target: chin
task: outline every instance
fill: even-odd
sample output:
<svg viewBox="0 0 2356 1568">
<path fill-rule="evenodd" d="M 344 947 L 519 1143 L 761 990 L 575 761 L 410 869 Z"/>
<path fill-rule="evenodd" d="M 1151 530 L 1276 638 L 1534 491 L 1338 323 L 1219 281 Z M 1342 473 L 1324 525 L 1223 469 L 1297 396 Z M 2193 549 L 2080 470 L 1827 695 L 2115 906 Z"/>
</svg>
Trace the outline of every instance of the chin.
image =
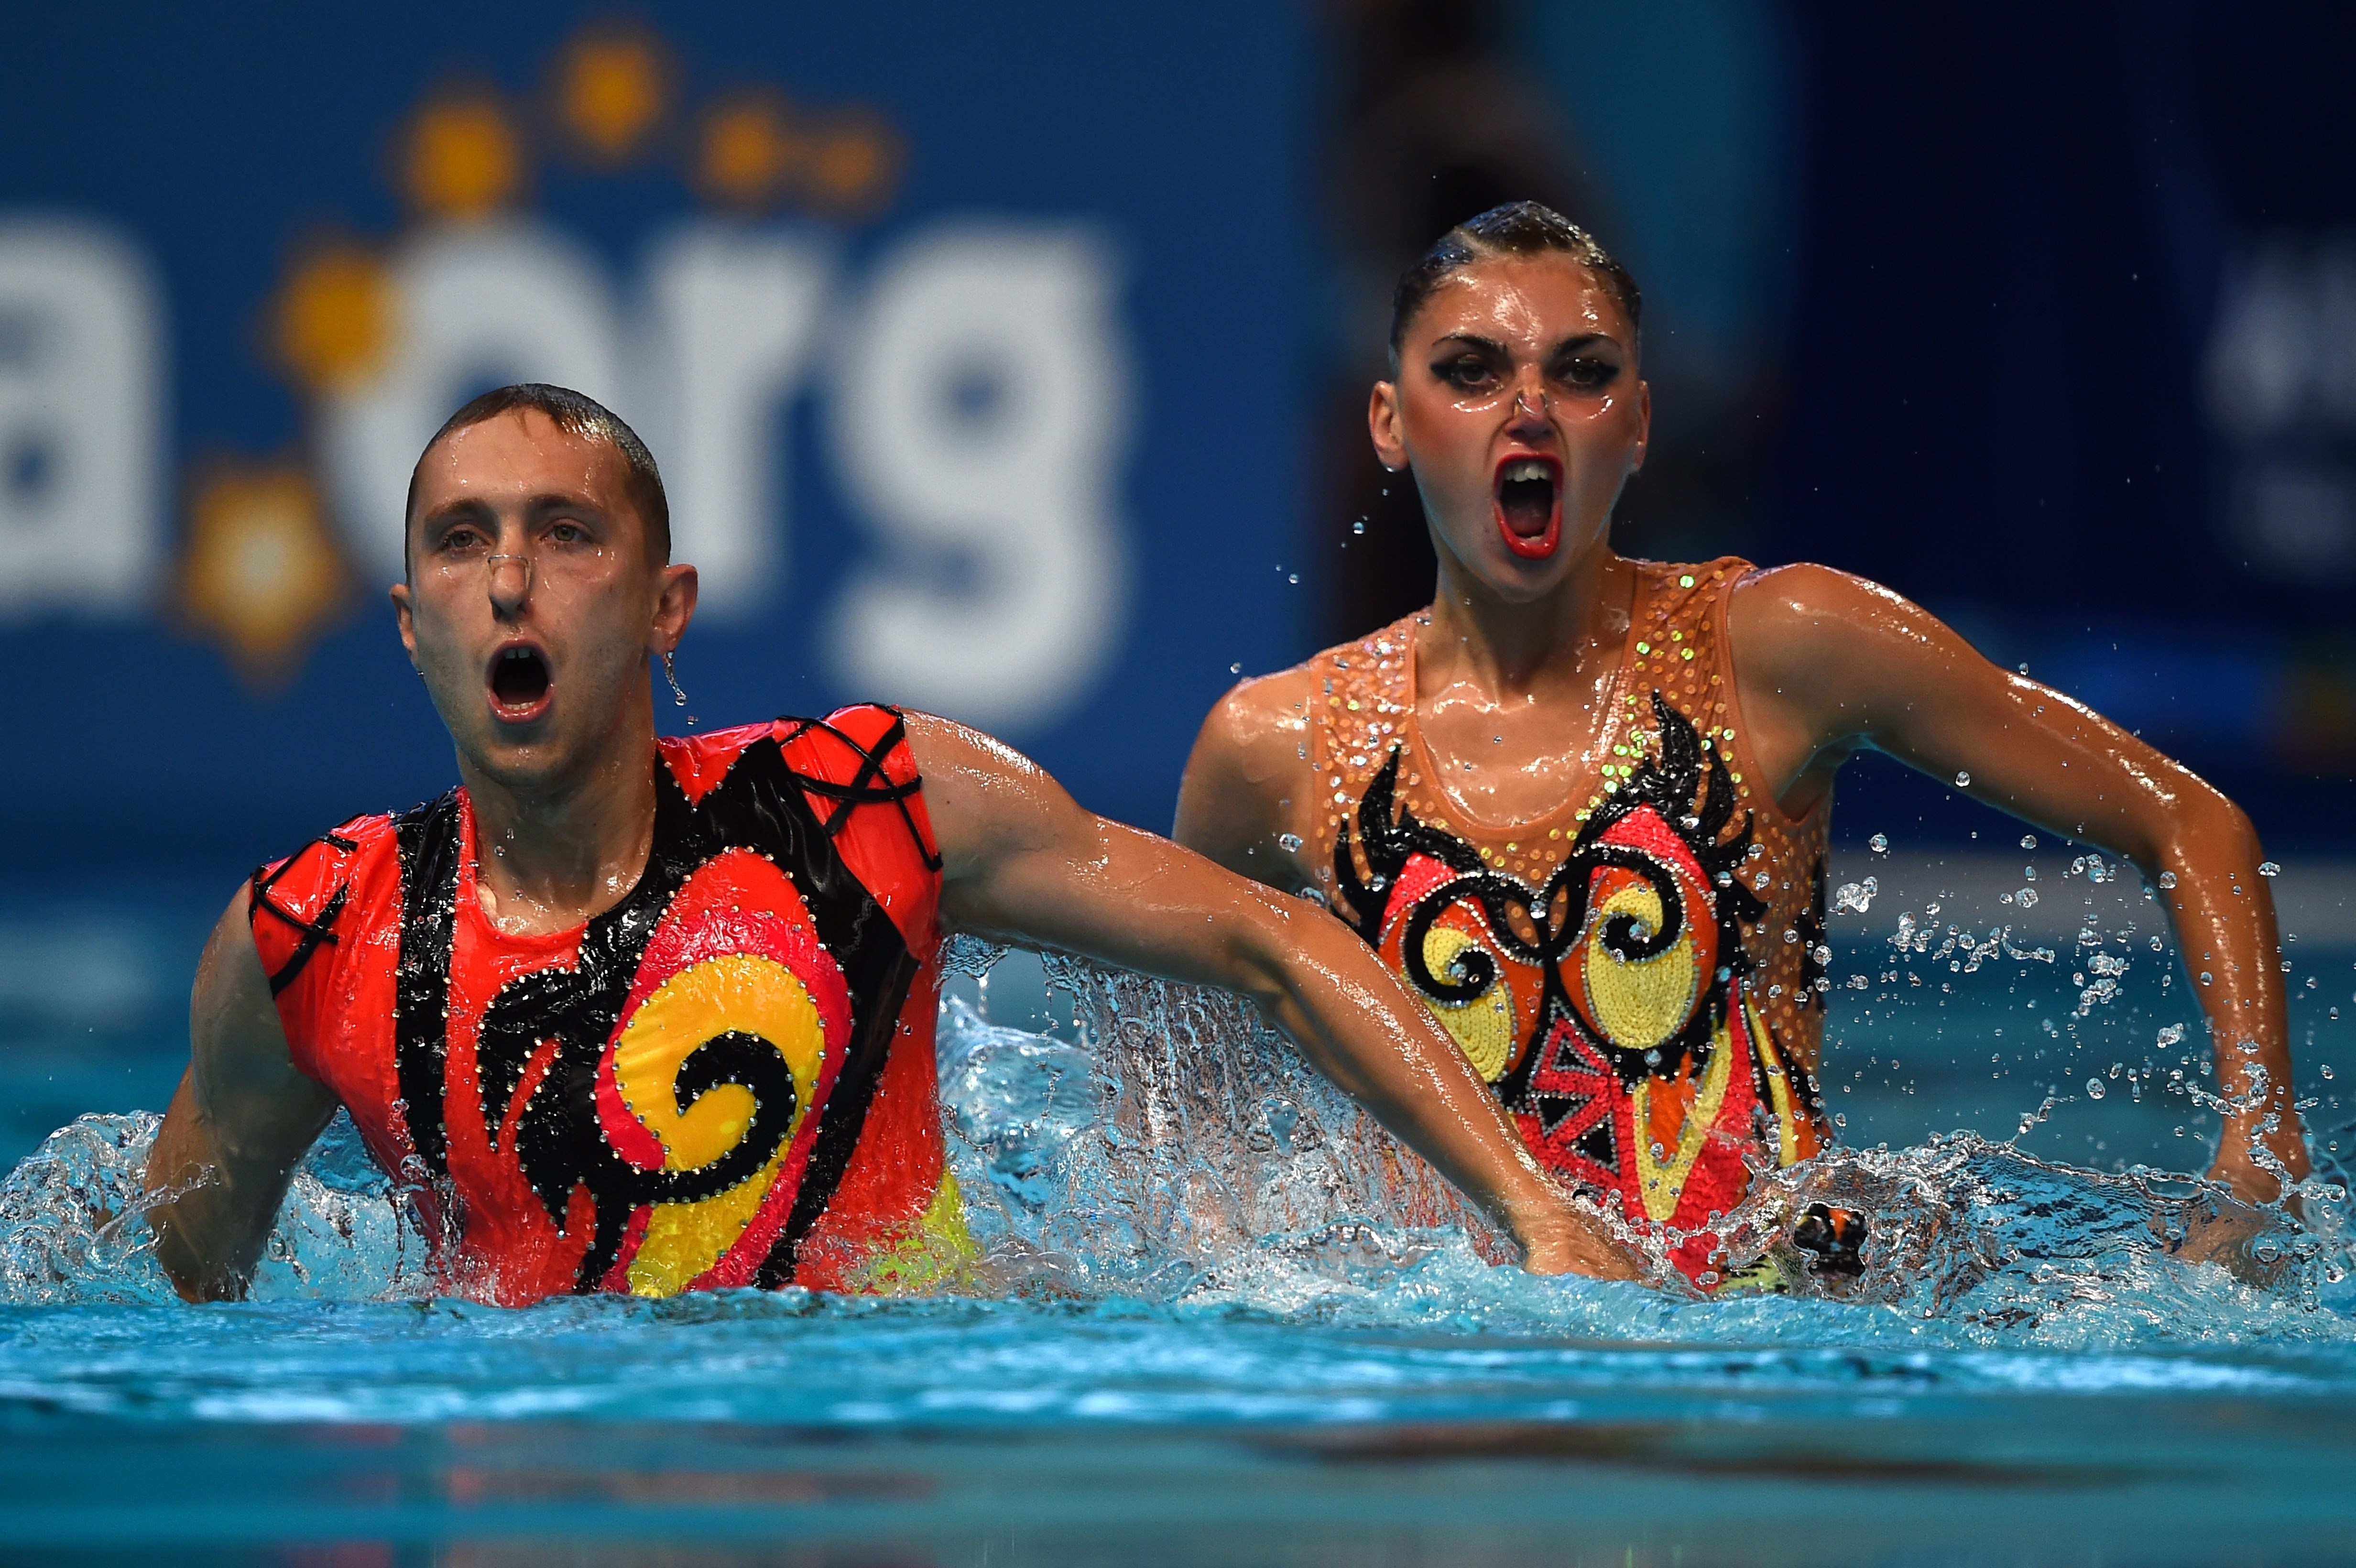
<svg viewBox="0 0 2356 1568">
<path fill-rule="evenodd" d="M 1526 603 L 1544 599 L 1556 591 L 1566 578 L 1565 564 L 1558 556 L 1539 560 L 1529 560 L 1511 557 L 1496 563 L 1494 570 L 1481 573 L 1483 582 L 1497 597 L 1510 603 Z"/>
</svg>

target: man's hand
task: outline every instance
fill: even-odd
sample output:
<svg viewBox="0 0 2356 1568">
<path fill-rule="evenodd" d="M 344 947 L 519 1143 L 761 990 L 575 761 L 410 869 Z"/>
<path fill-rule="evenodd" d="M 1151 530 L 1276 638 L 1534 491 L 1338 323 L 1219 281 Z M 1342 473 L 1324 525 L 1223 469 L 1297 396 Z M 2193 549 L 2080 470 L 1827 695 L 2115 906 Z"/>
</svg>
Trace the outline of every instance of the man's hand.
<svg viewBox="0 0 2356 1568">
<path fill-rule="evenodd" d="M 1578 1211 L 1530 1157 L 1494 1094 L 1432 1018 L 1351 931 L 1323 909 L 1235 875 L 1168 841 L 1086 813 L 1035 764 L 991 738 L 942 720 L 909 713 L 907 727 L 943 861 L 942 925 L 997 942 L 1068 952 L 1164 978 L 1220 987 L 1244 995 L 1317 1066 L 1513 1232 L 1536 1272 L 1576 1271 L 1610 1278 L 1640 1278 L 1642 1271 L 1593 1219 Z"/>
<path fill-rule="evenodd" d="M 158 1261 L 182 1296 L 194 1302 L 242 1296 L 284 1196 L 294 1167 L 330 1119 L 337 1104 L 329 1092 L 294 1068 L 248 923 L 248 891 L 241 887 L 213 931 L 199 965 L 191 1007 L 192 1059 L 154 1144 L 144 1183 L 147 1192 L 172 1194 L 148 1211 Z"/>
</svg>

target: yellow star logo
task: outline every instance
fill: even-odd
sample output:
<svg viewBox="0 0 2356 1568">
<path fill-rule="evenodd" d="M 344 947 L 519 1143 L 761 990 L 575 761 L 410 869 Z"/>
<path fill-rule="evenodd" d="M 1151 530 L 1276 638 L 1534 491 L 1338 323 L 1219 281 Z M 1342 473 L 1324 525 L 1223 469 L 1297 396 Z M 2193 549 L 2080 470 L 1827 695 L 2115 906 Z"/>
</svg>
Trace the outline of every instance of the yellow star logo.
<svg viewBox="0 0 2356 1568">
<path fill-rule="evenodd" d="M 201 474 L 192 491 L 187 538 L 179 581 L 181 606 L 191 623 L 224 646 L 250 683 L 262 686 L 285 678 L 341 606 L 347 583 L 343 563 L 328 531 L 317 490 L 301 464 L 291 462 L 253 464 L 221 461 Z"/>
<path fill-rule="evenodd" d="M 554 67 L 553 98 L 557 123 L 594 160 L 611 165 L 624 164 L 636 153 L 667 111 L 672 72 L 666 54 L 651 36 L 637 29 L 607 27 L 587 29 L 576 35 L 560 54 Z"/>
<path fill-rule="evenodd" d="M 695 183 L 707 197 L 720 205 L 756 211 L 774 205 L 799 178 L 813 155 L 813 141 L 782 95 L 762 91 L 723 100 L 711 108 L 704 116 L 695 165 Z"/>
<path fill-rule="evenodd" d="M 524 154 L 520 139 L 501 101 L 487 90 L 463 89 L 448 91 L 429 101 L 414 114 L 402 143 L 402 184 L 414 207 L 428 217 L 462 220 L 484 218 L 508 204 L 524 182 Z"/>
<path fill-rule="evenodd" d="M 292 268 L 269 311 L 271 347 L 302 389 L 315 395 L 361 386 L 372 378 L 390 352 L 395 325 L 392 291 L 380 261 L 368 250 L 346 241 L 315 249 Z"/>
</svg>

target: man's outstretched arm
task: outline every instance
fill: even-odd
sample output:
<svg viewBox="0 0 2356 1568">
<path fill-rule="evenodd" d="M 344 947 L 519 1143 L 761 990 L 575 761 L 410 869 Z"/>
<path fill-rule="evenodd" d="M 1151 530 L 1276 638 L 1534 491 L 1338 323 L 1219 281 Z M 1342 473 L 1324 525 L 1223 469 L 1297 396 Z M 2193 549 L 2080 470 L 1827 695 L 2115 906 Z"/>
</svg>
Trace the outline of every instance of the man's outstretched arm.
<svg viewBox="0 0 2356 1568">
<path fill-rule="evenodd" d="M 1571 1206 L 1530 1157 L 1494 1095 L 1420 1003 L 1407 994 L 1362 942 L 1324 911 L 1235 875 L 1177 845 L 1085 812 L 1037 765 L 986 736 L 942 720 L 909 714 L 909 735 L 944 860 L 943 925 L 995 941 L 1061 950 L 1171 979 L 1217 986 L 1245 995 L 1320 1068 L 1514 1232 L 1532 1270 L 1634 1279 L 1642 1271 L 1599 1222 Z"/>
<path fill-rule="evenodd" d="M 241 887 L 212 933 L 199 964 L 191 1003 L 191 1061 L 154 1143 L 145 1181 L 147 1191 L 170 1194 L 148 1211 L 159 1262 L 181 1296 L 192 1301 L 234 1299 L 244 1294 L 297 1162 L 329 1120 L 337 1104 L 328 1091 L 294 1067 L 250 929 L 247 890 Z"/>
</svg>

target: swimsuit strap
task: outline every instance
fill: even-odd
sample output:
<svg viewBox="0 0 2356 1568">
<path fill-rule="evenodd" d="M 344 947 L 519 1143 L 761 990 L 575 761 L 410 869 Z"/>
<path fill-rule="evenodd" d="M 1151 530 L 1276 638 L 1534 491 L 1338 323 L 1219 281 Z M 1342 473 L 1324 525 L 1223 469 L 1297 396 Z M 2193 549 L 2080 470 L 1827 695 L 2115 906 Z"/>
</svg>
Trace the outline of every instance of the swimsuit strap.
<svg viewBox="0 0 2356 1568">
<path fill-rule="evenodd" d="M 268 976 L 273 1000 L 293 984 L 321 945 L 337 945 L 337 938 L 332 928 L 349 900 L 349 882 L 340 884 L 314 921 L 305 921 L 268 895 L 307 849 L 323 843 L 347 855 L 358 850 L 359 843 L 330 832 L 312 839 L 273 868 L 257 868 L 250 879 L 249 923 L 265 912 L 298 933 L 299 942 L 284 964 Z"/>
<path fill-rule="evenodd" d="M 848 783 L 800 772 L 787 762 L 785 771 L 805 792 L 838 803 L 820 825 L 830 841 L 837 837 L 857 805 L 894 805 L 928 871 L 940 871 L 945 861 L 927 842 L 906 802 L 922 793 L 921 776 L 901 783 L 890 780 L 885 766 L 892 753 L 905 745 L 906 735 L 905 717 L 896 709 L 877 703 L 876 708 L 892 716 L 893 722 L 870 748 L 827 720 L 794 719 L 794 729 L 779 739 L 780 749 L 815 729 L 830 735 L 862 759 L 858 770 Z"/>
</svg>

